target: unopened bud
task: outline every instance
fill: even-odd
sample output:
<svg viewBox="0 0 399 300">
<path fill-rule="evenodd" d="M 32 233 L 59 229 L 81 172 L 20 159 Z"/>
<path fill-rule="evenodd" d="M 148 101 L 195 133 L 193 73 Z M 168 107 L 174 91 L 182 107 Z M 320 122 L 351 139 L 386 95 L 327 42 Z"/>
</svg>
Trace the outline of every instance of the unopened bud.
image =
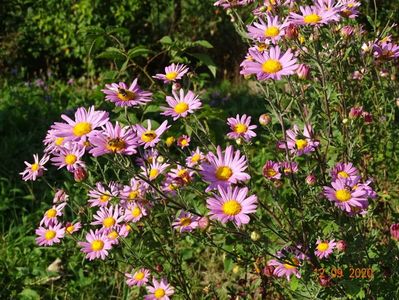
<svg viewBox="0 0 399 300">
<path fill-rule="evenodd" d="M 78 167 L 74 172 L 74 178 L 76 182 L 80 182 L 85 180 L 87 177 L 87 173 L 86 169 L 82 167 Z"/>
<path fill-rule="evenodd" d="M 261 237 L 261 235 L 256 231 L 252 231 L 250 236 L 251 238 L 251 240 L 256 241 L 258 241 Z"/>
<path fill-rule="evenodd" d="M 259 123 L 263 126 L 267 126 L 272 120 L 270 116 L 271 115 L 266 114 L 262 114 L 259 118 Z"/>
</svg>

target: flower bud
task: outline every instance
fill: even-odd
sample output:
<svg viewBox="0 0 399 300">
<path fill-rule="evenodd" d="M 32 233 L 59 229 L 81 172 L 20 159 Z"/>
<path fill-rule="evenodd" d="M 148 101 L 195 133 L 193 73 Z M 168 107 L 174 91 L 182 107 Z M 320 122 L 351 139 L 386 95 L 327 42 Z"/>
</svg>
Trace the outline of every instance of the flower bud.
<svg viewBox="0 0 399 300">
<path fill-rule="evenodd" d="M 167 138 L 165 142 L 165 143 L 167 147 L 171 147 L 176 140 L 175 137 L 171 136 Z"/>
<path fill-rule="evenodd" d="M 236 274 L 240 271 L 240 267 L 237 265 L 235 266 L 234 266 L 232 270 L 234 274 Z"/>
<path fill-rule="evenodd" d="M 397 222 L 396 224 L 392 224 L 390 227 L 390 233 L 392 238 L 399 241 L 399 225 Z"/>
<path fill-rule="evenodd" d="M 319 284 L 324 287 L 326 287 L 330 285 L 331 283 L 331 277 L 325 274 L 321 274 L 319 277 Z"/>
<path fill-rule="evenodd" d="M 87 173 L 86 169 L 82 167 L 78 167 L 74 172 L 74 178 L 76 182 L 80 182 L 85 180 L 87 177 Z"/>
<path fill-rule="evenodd" d="M 300 64 L 296 72 L 300 80 L 301 79 L 309 79 L 310 72 L 310 68 L 309 66 L 304 64 Z"/>
<path fill-rule="evenodd" d="M 208 228 L 209 224 L 209 219 L 206 217 L 201 217 L 198 222 L 198 227 L 202 230 L 206 230 Z"/>
<path fill-rule="evenodd" d="M 353 27 L 348 25 L 349 26 L 344 26 L 341 30 L 340 32 L 341 34 L 344 38 L 348 38 L 352 36 L 354 32 L 354 28 Z"/>
<path fill-rule="evenodd" d="M 162 163 L 166 160 L 165 159 L 164 157 L 160 155 L 161 156 L 158 156 L 156 160 L 157 160 L 158 163 Z"/>
<path fill-rule="evenodd" d="M 351 108 L 349 114 L 349 118 L 352 119 L 357 118 L 361 116 L 363 112 L 363 108 L 362 106 L 358 107 L 357 108 L 356 106 Z"/>
<path fill-rule="evenodd" d="M 263 275 L 267 277 L 272 277 L 273 275 L 274 269 L 275 271 L 275 267 L 270 265 L 271 266 L 265 266 L 263 270 Z"/>
<path fill-rule="evenodd" d="M 347 247 L 347 245 L 345 241 L 344 240 L 340 240 L 338 241 L 337 242 L 336 247 L 337 251 L 341 252 L 345 252 L 345 251 Z"/>
<path fill-rule="evenodd" d="M 347 124 L 349 120 L 346 118 L 345 117 L 342 121 L 343 124 Z"/>
<path fill-rule="evenodd" d="M 285 37 L 288 39 L 294 39 L 298 37 L 298 30 L 297 26 L 296 26 L 293 24 L 289 24 L 285 31 Z"/>
<path fill-rule="evenodd" d="M 174 84 L 173 82 L 172 89 L 172 90 L 176 91 L 180 89 L 181 88 L 181 84 L 177 82 L 175 82 Z"/>
<path fill-rule="evenodd" d="M 252 231 L 250 236 L 251 238 L 251 240 L 256 241 L 258 241 L 261 237 L 261 235 L 256 231 Z"/>
<path fill-rule="evenodd" d="M 278 189 L 282 187 L 283 186 L 283 182 L 280 180 L 275 180 L 273 183 L 275 188 Z"/>
<path fill-rule="evenodd" d="M 371 124 L 373 120 L 372 114 L 368 112 L 364 112 L 363 111 L 362 116 L 364 120 L 365 124 Z"/>
<path fill-rule="evenodd" d="M 305 181 L 307 185 L 308 184 L 310 186 L 314 186 L 316 184 L 317 180 L 316 176 L 312 174 L 310 174 L 306 177 Z"/>
<path fill-rule="evenodd" d="M 272 119 L 271 118 L 268 114 L 262 114 L 259 118 L 259 122 L 262 126 L 266 126 L 270 123 Z"/>
</svg>

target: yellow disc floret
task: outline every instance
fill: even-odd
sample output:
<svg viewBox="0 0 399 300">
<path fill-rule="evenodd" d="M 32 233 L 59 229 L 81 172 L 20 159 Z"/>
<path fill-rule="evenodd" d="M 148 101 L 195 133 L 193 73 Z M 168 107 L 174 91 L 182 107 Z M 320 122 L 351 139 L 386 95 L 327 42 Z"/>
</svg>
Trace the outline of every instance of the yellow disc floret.
<svg viewBox="0 0 399 300">
<path fill-rule="evenodd" d="M 66 155 L 64 160 L 67 165 L 73 165 L 77 160 L 77 156 L 73 154 L 68 154 Z"/>
<path fill-rule="evenodd" d="M 187 226 L 189 226 L 192 222 L 191 218 L 187 217 L 184 217 L 180 219 L 180 225 L 184 227 Z"/>
<path fill-rule="evenodd" d="M 91 132 L 92 128 L 91 124 L 87 122 L 79 122 L 74 126 L 72 131 L 75 136 L 80 137 L 87 134 Z"/>
<path fill-rule="evenodd" d="M 227 166 L 222 166 L 218 167 L 215 174 L 217 179 L 221 180 L 226 181 L 231 177 L 233 173 L 231 168 Z"/>
<path fill-rule="evenodd" d="M 52 218 L 56 217 L 57 211 L 56 209 L 52 208 L 48 210 L 47 209 L 46 216 L 48 218 Z"/>
<path fill-rule="evenodd" d="M 141 139 L 143 142 L 148 143 L 154 140 L 157 136 L 158 135 L 154 132 L 156 131 L 149 130 L 147 131 L 146 132 L 142 134 Z"/>
<path fill-rule="evenodd" d="M 38 171 L 40 167 L 41 166 L 37 163 L 35 163 L 31 165 L 31 170 L 34 171 Z"/>
<path fill-rule="evenodd" d="M 267 59 L 262 65 L 262 71 L 265 73 L 269 74 L 273 74 L 278 72 L 283 69 L 282 65 L 279 60 L 275 59 Z"/>
<path fill-rule="evenodd" d="M 300 150 L 304 149 L 308 144 L 307 140 L 303 139 L 297 139 L 295 142 L 297 149 Z"/>
<path fill-rule="evenodd" d="M 337 200 L 341 202 L 346 202 L 351 199 L 351 195 L 350 191 L 349 191 L 345 189 L 340 189 L 342 190 L 337 190 L 335 194 Z"/>
<path fill-rule="evenodd" d="M 242 207 L 240 203 L 238 201 L 234 200 L 230 200 L 228 201 L 227 201 L 223 204 L 222 209 L 225 214 L 230 216 L 234 216 L 240 213 L 242 209 Z"/>
<path fill-rule="evenodd" d="M 104 246 L 104 242 L 101 240 L 95 240 L 91 242 L 91 247 L 93 251 L 98 251 L 102 250 Z"/>
<path fill-rule="evenodd" d="M 155 298 L 159 299 L 163 297 L 166 294 L 164 289 L 160 288 L 159 288 L 155 290 L 154 294 Z"/>
<path fill-rule="evenodd" d="M 247 130 L 247 126 L 245 124 L 239 123 L 235 125 L 234 128 L 234 132 L 239 133 L 237 134 L 245 133 Z"/>
<path fill-rule="evenodd" d="M 308 24 L 317 23 L 322 19 L 319 15 L 315 14 L 310 14 L 304 17 L 304 22 Z"/>
<path fill-rule="evenodd" d="M 279 35 L 280 31 L 278 27 L 276 26 L 271 26 L 267 28 L 264 32 L 264 36 L 267 37 L 275 37 Z"/>
<path fill-rule="evenodd" d="M 326 242 L 322 242 L 317 246 L 317 250 L 321 251 L 322 252 L 326 251 L 329 247 L 329 244 Z"/>
<path fill-rule="evenodd" d="M 170 81 L 172 81 L 176 79 L 178 75 L 178 73 L 174 71 L 166 73 L 165 77 Z"/>
<path fill-rule="evenodd" d="M 106 147 L 108 150 L 115 153 L 115 152 L 119 152 L 125 149 L 126 148 L 126 144 L 124 140 L 120 138 L 114 138 L 116 139 L 111 139 L 107 142 Z"/>
<path fill-rule="evenodd" d="M 179 102 L 174 108 L 174 110 L 177 114 L 181 114 L 185 112 L 189 109 L 189 105 L 187 103 L 183 102 Z"/>
<path fill-rule="evenodd" d="M 138 271 L 140 272 L 138 272 L 134 275 L 134 279 L 139 281 L 143 279 L 145 276 L 144 272 Z"/>
<path fill-rule="evenodd" d="M 107 228 L 112 227 L 116 222 L 116 220 L 112 217 L 108 217 L 104 219 L 103 222 L 103 226 Z"/>
<path fill-rule="evenodd" d="M 45 234 L 45 239 L 47 240 L 51 240 L 55 238 L 56 234 L 57 233 L 53 230 L 47 230 Z"/>
</svg>

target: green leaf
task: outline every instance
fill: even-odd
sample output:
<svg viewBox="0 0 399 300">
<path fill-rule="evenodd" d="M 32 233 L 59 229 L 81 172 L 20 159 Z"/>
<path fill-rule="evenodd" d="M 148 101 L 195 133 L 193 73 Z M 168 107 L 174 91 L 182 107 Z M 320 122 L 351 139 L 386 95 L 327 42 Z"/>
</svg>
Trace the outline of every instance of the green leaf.
<svg viewBox="0 0 399 300">
<path fill-rule="evenodd" d="M 40 300 L 40 296 L 36 291 L 29 288 L 25 288 L 19 295 L 21 300 L 34 300 L 38 299 Z"/>
<path fill-rule="evenodd" d="M 148 107 L 147 105 L 143 114 L 145 114 L 153 112 L 160 112 L 161 110 L 160 106 L 158 105 L 148 105 Z"/>
<path fill-rule="evenodd" d="M 133 48 L 128 51 L 128 57 L 131 59 L 141 56 L 145 56 L 151 52 L 152 51 L 148 49 L 143 46 L 138 46 Z"/>
<path fill-rule="evenodd" d="M 163 43 L 161 44 L 167 45 L 172 44 L 173 41 L 172 40 L 170 36 L 165 36 L 160 39 L 160 43 Z"/>
<path fill-rule="evenodd" d="M 299 285 L 299 282 L 296 276 L 292 276 L 290 282 L 290 288 L 292 291 L 296 291 Z"/>
<path fill-rule="evenodd" d="M 227 273 L 231 271 L 233 267 L 233 265 L 234 263 L 232 258 L 228 256 L 226 256 L 224 260 L 224 271 Z"/>
<path fill-rule="evenodd" d="M 210 49 L 211 48 L 213 48 L 213 45 L 208 42 L 209 41 L 203 40 L 197 40 L 199 41 L 195 41 L 194 44 L 195 46 L 199 46 Z"/>
<path fill-rule="evenodd" d="M 113 47 L 108 47 L 105 51 L 97 55 L 97 58 L 114 59 L 125 59 L 125 55 L 120 49 Z"/>
</svg>

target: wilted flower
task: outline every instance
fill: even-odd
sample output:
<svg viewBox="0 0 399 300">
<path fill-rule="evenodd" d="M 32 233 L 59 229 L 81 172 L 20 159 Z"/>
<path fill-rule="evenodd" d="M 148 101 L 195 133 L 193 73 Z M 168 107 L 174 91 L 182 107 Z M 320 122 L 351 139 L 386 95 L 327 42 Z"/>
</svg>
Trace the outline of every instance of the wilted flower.
<svg viewBox="0 0 399 300">
<path fill-rule="evenodd" d="M 392 238 L 396 240 L 399 240 L 399 224 L 395 223 L 390 226 L 390 233 Z"/>
</svg>

